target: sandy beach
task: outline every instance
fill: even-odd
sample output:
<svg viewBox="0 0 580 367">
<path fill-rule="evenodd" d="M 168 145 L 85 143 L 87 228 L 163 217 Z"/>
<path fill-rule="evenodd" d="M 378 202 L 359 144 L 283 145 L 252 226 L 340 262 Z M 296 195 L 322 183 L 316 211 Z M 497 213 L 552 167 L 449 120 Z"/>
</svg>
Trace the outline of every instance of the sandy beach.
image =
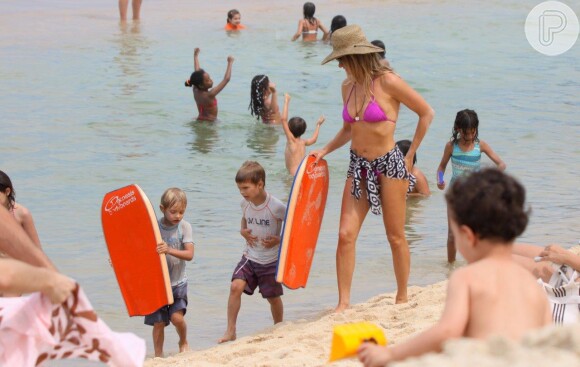
<svg viewBox="0 0 580 367">
<path fill-rule="evenodd" d="M 447 281 L 443 281 L 426 287 L 409 287 L 409 303 L 394 305 L 394 293 L 380 295 L 356 305 L 340 314 L 334 314 L 329 309 L 312 320 L 290 320 L 251 336 L 242 337 L 233 342 L 203 350 L 184 353 L 164 358 L 147 359 L 145 363 L 147 367 L 181 366 L 318 366 L 326 365 L 339 366 L 361 366 L 355 358 L 347 359 L 328 364 L 333 326 L 349 322 L 369 321 L 378 325 L 384 330 L 389 344 L 395 344 L 429 327 L 437 321 L 442 311 L 445 299 Z M 545 366 L 549 364 L 572 367 L 580 365 L 580 325 L 568 326 L 553 326 L 530 333 L 519 344 L 500 338 L 491 338 L 485 341 L 462 339 L 448 342 L 441 354 L 431 354 L 392 365 L 409 367 L 428 366 Z M 580 254 L 580 247 L 576 246 L 573 251 Z"/>
</svg>

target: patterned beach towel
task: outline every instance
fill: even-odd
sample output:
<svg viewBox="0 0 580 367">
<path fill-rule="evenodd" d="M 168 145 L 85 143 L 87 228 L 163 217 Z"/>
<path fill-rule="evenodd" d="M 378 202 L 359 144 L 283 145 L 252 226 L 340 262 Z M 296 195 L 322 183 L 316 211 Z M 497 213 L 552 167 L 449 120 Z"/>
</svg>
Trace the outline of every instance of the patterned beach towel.
<svg viewBox="0 0 580 367">
<path fill-rule="evenodd" d="M 142 366 L 145 358 L 145 341 L 131 333 L 118 333 L 113 331 L 97 316 L 83 291 L 77 286 L 72 295 L 60 305 L 53 305 L 48 298 L 40 293 L 35 293 L 29 296 L 12 298 L 0 298 L 0 366 L 43 366 L 47 360 L 81 358 L 102 362 L 114 367 L 131 367 Z"/>
</svg>

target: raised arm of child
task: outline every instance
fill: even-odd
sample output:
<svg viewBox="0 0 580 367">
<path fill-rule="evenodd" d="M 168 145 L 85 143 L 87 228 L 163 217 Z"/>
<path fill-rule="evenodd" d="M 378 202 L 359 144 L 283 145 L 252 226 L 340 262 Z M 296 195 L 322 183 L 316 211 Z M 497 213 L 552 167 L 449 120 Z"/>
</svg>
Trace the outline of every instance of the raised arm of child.
<svg viewBox="0 0 580 367">
<path fill-rule="evenodd" d="M 462 336 L 467 325 L 469 317 L 469 290 L 467 282 L 463 277 L 463 273 L 460 268 L 452 274 L 449 280 L 445 307 L 442 315 L 439 321 L 433 326 L 415 337 L 391 347 L 385 347 L 370 343 L 363 343 L 358 350 L 358 357 L 365 367 L 379 366 L 383 366 L 390 362 L 403 360 L 409 357 L 421 355 L 430 352 L 441 351 L 442 347 L 444 341 L 454 338 L 458 338 Z"/>
<path fill-rule="evenodd" d="M 281 121 L 282 123 L 283 130 L 288 141 L 293 141 L 295 138 L 291 131 L 290 130 L 288 124 L 288 117 L 289 105 L 291 98 L 289 94 L 285 92 L 284 99 L 284 104 Z"/>
<path fill-rule="evenodd" d="M 437 169 L 437 178 L 436 176 L 437 187 L 441 190 L 445 189 L 445 181 L 443 180 L 443 176 L 447 165 L 451 157 L 453 150 L 453 146 L 452 142 L 447 142 L 445 146 L 443 155 L 440 163 Z"/>
<path fill-rule="evenodd" d="M 232 57 L 231 55 L 227 57 L 227 66 L 225 74 L 223 80 L 216 86 L 209 90 L 209 93 L 210 97 L 214 97 L 218 95 L 229 82 L 231 78 L 232 65 L 234 61 L 233 55 Z"/>
<path fill-rule="evenodd" d="M 199 59 L 200 48 L 195 48 L 194 51 L 194 71 L 196 71 L 200 70 L 200 66 Z"/>
<path fill-rule="evenodd" d="M 315 130 L 311 138 L 305 140 L 305 145 L 308 146 L 313 145 L 317 141 L 321 125 L 324 123 L 325 119 L 324 115 L 323 115 L 319 117 Z"/>
<path fill-rule="evenodd" d="M 482 141 L 480 141 L 480 146 L 481 152 L 485 153 L 497 166 L 502 171 L 506 169 L 506 165 L 500 157 L 493 150 L 486 142 Z"/>
</svg>

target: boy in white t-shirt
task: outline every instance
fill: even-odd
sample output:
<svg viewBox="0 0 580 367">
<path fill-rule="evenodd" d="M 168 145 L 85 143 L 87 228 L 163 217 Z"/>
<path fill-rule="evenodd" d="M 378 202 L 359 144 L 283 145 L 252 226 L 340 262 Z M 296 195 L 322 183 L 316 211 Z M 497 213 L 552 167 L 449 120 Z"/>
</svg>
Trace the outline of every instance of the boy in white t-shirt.
<svg viewBox="0 0 580 367">
<path fill-rule="evenodd" d="M 241 228 L 240 232 L 246 243 L 242 258 L 233 272 L 227 311 L 228 323 L 226 331 L 218 343 L 236 340 L 236 323 L 241 304 L 241 293 L 252 295 L 258 285 L 263 297 L 269 301 L 274 323 L 280 323 L 283 318 L 283 304 L 281 298 L 283 291 L 281 284 L 276 282 L 276 272 L 279 250 L 281 226 L 285 216 L 286 205 L 268 193 L 265 189 L 265 171 L 259 163 L 247 160 L 238 171 L 235 180 L 240 192 L 243 197 L 241 203 L 242 213 Z"/>
</svg>

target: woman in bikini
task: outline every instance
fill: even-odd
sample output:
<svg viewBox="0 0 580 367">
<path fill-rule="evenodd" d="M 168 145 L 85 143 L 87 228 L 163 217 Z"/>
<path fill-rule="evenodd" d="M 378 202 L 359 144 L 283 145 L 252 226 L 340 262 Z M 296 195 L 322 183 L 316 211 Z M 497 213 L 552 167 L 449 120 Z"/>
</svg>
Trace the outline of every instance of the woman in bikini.
<svg viewBox="0 0 580 367">
<path fill-rule="evenodd" d="M 228 63 L 224 78 L 217 86 L 213 88 L 213 81 L 208 73 L 201 69 L 200 66 L 198 56 L 200 52 L 200 48 L 194 48 L 194 71 L 185 83 L 185 87 L 193 87 L 193 91 L 195 102 L 196 102 L 199 114 L 196 120 L 205 121 L 215 121 L 218 115 L 217 96 L 230 80 L 232 66 L 234 59 L 232 56 L 228 56 L 227 61 Z"/>
<path fill-rule="evenodd" d="M 319 29 L 323 32 L 323 36 L 322 40 L 324 41 L 328 39 L 329 33 L 325 26 L 321 22 L 320 20 L 314 17 L 315 9 L 315 5 L 310 2 L 306 2 L 303 7 L 304 19 L 299 20 L 298 27 L 297 31 L 292 38 L 292 41 L 294 41 L 302 35 L 302 41 L 316 41 L 317 37 L 318 29 Z"/>
<path fill-rule="evenodd" d="M 339 312 L 349 307 L 352 280 L 355 266 L 355 246 L 360 229 L 369 210 L 374 214 L 382 215 L 388 241 L 391 248 L 397 287 L 396 303 L 407 302 L 407 286 L 410 269 L 410 254 L 404 228 L 405 223 L 406 195 L 413 158 L 434 116 L 434 112 L 424 99 L 390 68 L 381 64 L 378 54 L 382 49 L 369 43 L 359 25 L 350 25 L 336 31 L 333 35 L 333 52 L 323 60 L 322 64 L 338 58 L 338 66 L 345 70 L 347 77 L 342 86 L 343 108 L 342 115 L 344 122 L 336 136 L 323 148 L 311 153 L 318 160 L 351 141 L 350 162 L 343 192 L 336 259 L 339 300 L 335 311 Z M 401 102 L 418 115 L 418 124 L 406 158 L 395 144 L 394 133 Z"/>
</svg>

